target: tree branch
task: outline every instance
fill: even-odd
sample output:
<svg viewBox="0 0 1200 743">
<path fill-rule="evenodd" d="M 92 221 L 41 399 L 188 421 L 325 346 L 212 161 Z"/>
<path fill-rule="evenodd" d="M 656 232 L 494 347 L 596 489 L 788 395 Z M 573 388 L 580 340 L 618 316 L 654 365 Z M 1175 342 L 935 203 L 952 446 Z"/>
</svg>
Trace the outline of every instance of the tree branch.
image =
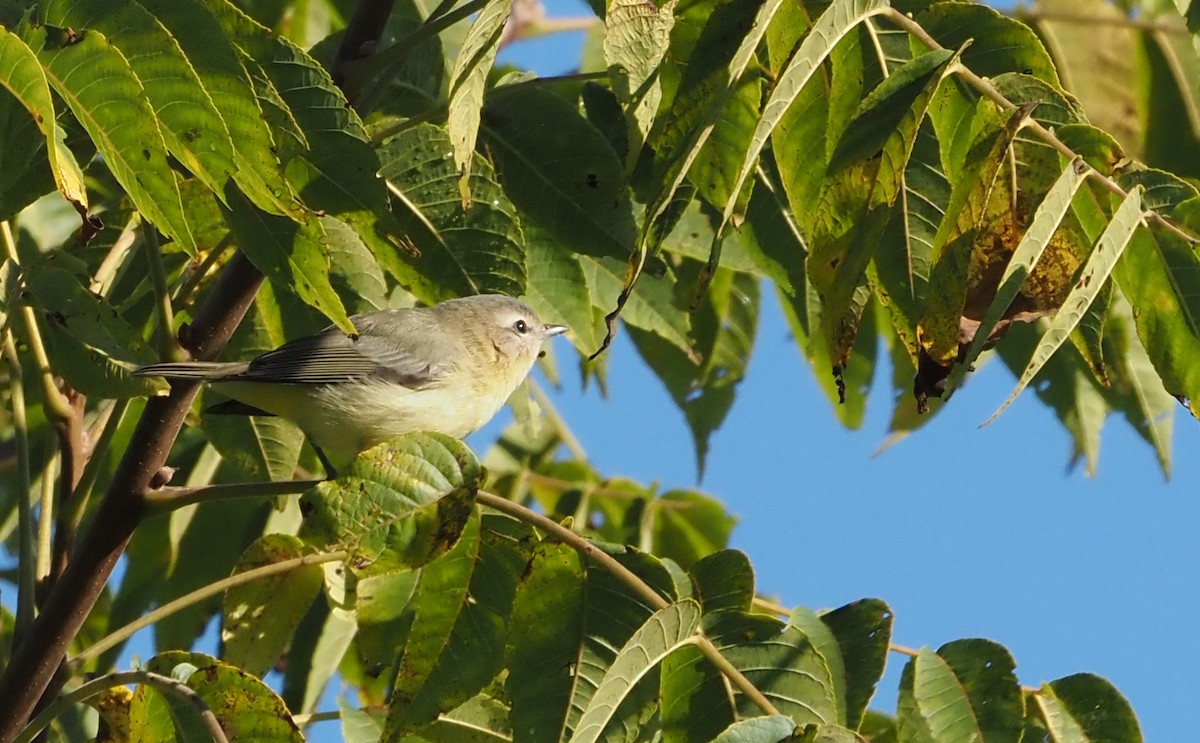
<svg viewBox="0 0 1200 743">
<path fill-rule="evenodd" d="M 189 410 L 198 386 L 193 383 L 173 386 L 170 396 L 150 398 L 90 530 L 86 533 L 75 556 L 49 594 L 42 611 L 14 653 L 0 681 L 0 741 L 12 741 L 47 688 L 68 647 L 94 605 L 145 510 L 144 495 L 150 488 L 151 480 L 163 465 Z M 249 307 L 264 278 L 240 252 L 229 261 L 197 315 L 194 324 L 180 333 L 183 346 L 197 359 L 210 359 L 223 347 Z"/>
<path fill-rule="evenodd" d="M 288 480 L 290 481 L 237 483 L 208 485 L 196 487 L 166 487 L 146 493 L 144 499 L 148 516 L 171 512 L 189 505 L 217 500 L 300 494 L 325 481 L 321 480 Z"/>
</svg>

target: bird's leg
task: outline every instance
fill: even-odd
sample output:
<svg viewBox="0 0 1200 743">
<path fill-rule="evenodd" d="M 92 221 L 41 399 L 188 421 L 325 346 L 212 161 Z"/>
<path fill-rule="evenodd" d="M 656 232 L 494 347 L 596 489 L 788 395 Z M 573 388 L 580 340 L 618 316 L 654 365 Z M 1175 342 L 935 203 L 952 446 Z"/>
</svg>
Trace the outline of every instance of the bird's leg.
<svg viewBox="0 0 1200 743">
<path fill-rule="evenodd" d="M 326 473 L 326 480 L 333 480 L 337 478 L 338 474 L 336 469 L 321 447 L 315 443 L 312 439 L 308 439 L 310 444 L 314 450 Z"/>
</svg>

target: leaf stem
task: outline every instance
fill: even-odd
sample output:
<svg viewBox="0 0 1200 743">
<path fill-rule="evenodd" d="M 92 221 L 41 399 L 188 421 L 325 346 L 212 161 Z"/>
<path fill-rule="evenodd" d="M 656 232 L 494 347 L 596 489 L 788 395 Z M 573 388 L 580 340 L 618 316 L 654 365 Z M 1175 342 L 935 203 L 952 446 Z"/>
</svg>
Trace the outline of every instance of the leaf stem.
<svg viewBox="0 0 1200 743">
<path fill-rule="evenodd" d="M 77 667 L 84 662 L 127 640 L 135 633 L 177 612 L 221 593 L 230 588 L 272 575 L 291 571 L 304 566 L 332 562 L 345 559 L 349 553 L 345 551 L 305 555 L 241 572 L 202 587 L 163 605 L 111 633 L 74 656 L 69 662 L 71 666 Z"/>
<path fill-rule="evenodd" d="M 143 670 L 135 670 L 110 674 L 91 680 L 64 694 L 40 712 L 16 737 L 12 743 L 29 743 L 57 717 L 73 706 L 113 688 L 134 684 L 150 686 L 168 694 L 176 696 L 192 705 L 198 714 L 208 734 L 215 743 L 228 743 L 228 739 L 211 709 L 199 694 L 183 683 L 163 675 Z"/>
<path fill-rule="evenodd" d="M 521 505 L 494 494 L 481 491 L 475 497 L 480 504 L 514 517 L 533 525 L 597 563 L 616 577 L 656 611 L 667 608 L 668 602 L 635 574 L 611 556 L 599 549 L 589 541 L 556 522 Z M 711 641 L 701 633 L 696 636 L 696 644 L 704 656 L 740 691 L 767 715 L 780 714 L 770 701 L 744 675 L 725 658 Z"/>
<path fill-rule="evenodd" d="M 148 516 L 170 512 L 190 505 L 212 501 L 243 498 L 300 494 L 325 481 L 321 480 L 287 480 L 289 481 L 237 483 L 208 485 L 192 487 L 166 487 L 150 491 L 145 496 Z"/>
</svg>

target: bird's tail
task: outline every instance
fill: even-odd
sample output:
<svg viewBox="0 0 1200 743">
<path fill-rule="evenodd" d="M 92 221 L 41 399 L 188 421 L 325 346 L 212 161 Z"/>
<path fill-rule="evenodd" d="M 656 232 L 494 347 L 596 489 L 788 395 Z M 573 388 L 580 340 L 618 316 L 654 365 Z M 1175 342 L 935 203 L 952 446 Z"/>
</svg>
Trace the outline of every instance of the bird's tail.
<svg viewBox="0 0 1200 743">
<path fill-rule="evenodd" d="M 242 373 L 247 369 L 247 363 L 191 362 L 167 362 L 140 367 L 132 373 L 137 376 L 157 376 L 170 379 L 210 381 L 215 381 Z"/>
</svg>

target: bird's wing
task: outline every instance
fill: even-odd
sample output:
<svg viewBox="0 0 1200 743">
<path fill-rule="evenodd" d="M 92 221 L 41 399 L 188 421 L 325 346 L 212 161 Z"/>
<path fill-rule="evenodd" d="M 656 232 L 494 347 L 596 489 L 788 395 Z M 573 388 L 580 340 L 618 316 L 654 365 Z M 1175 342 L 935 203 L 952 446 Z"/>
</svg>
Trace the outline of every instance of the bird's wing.
<svg viewBox="0 0 1200 743">
<path fill-rule="evenodd" d="M 225 378 L 221 381 L 248 381 L 305 384 L 331 384 L 369 378 L 385 379 L 416 390 L 436 384 L 449 367 L 444 345 L 429 342 L 438 332 L 438 328 L 422 324 L 430 319 L 411 311 L 398 310 L 367 313 L 353 318 L 359 333 L 355 338 L 332 326 L 316 334 L 290 342 L 251 361 L 245 371 Z"/>
</svg>

